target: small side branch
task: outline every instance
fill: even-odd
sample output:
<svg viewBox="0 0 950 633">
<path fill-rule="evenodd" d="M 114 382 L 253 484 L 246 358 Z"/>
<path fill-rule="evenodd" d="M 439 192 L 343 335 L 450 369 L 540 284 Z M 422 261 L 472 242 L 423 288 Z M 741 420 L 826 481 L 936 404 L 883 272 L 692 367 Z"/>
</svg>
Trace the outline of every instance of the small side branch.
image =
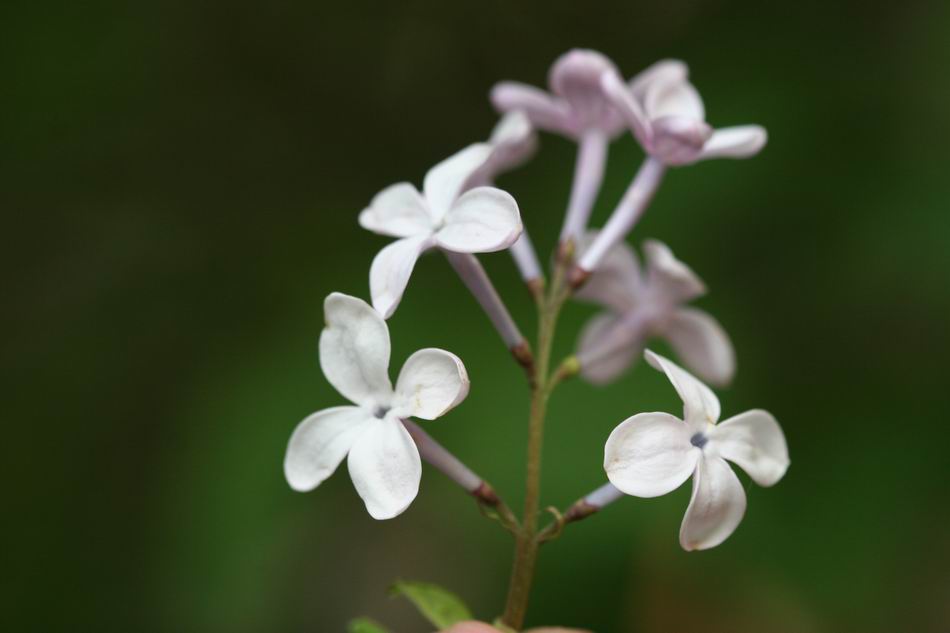
<svg viewBox="0 0 950 633">
<path fill-rule="evenodd" d="M 558 538 L 566 525 L 582 520 L 596 513 L 606 506 L 623 496 L 621 492 L 609 482 L 575 502 L 566 510 L 562 513 L 552 512 L 556 520 L 538 533 L 537 542 L 541 544 Z"/>
</svg>

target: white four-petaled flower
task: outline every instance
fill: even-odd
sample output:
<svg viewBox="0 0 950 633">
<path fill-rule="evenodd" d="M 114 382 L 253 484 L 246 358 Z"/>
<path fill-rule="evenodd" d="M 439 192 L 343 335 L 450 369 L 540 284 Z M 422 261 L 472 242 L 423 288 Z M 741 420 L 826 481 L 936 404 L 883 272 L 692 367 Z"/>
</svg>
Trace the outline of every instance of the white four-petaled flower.
<svg viewBox="0 0 950 633">
<path fill-rule="evenodd" d="M 326 326 L 320 337 L 320 363 L 327 380 L 356 406 L 339 406 L 316 412 L 305 419 L 295 428 L 289 443 L 284 464 L 285 476 L 291 487 L 299 491 L 311 491 L 333 473 L 345 457 L 355 487 L 372 518 L 389 519 L 403 512 L 417 495 L 421 474 L 420 453 L 401 420 L 411 416 L 429 420 L 436 419 L 460 403 L 468 394 L 469 382 L 462 360 L 450 353 L 439 349 L 422 349 L 411 355 L 402 367 L 394 389 L 389 379 L 390 341 L 388 327 L 377 311 L 360 299 L 335 292 L 326 298 L 324 306 Z"/>
<path fill-rule="evenodd" d="M 629 418 L 616 427 L 606 442 L 604 467 L 611 483 L 623 493 L 640 497 L 655 497 L 671 492 L 693 476 L 692 496 L 681 526 L 680 543 L 685 550 L 707 549 L 722 543 L 737 527 L 745 512 L 746 496 L 741 483 L 726 460 L 739 465 L 759 485 L 772 486 L 782 478 L 790 463 L 784 434 L 772 415 L 762 410 L 750 410 L 717 424 L 720 414 L 720 402 L 708 387 L 672 362 L 647 350 L 644 357 L 653 367 L 665 373 L 684 403 L 684 420 L 666 413 L 642 413 Z"/>
<path fill-rule="evenodd" d="M 373 305 L 386 319 L 393 314 L 401 299 L 418 257 L 427 250 L 434 247 L 458 253 L 479 253 L 499 251 L 509 247 L 521 234 L 522 226 L 517 203 L 508 193 L 493 187 L 476 187 L 468 190 L 468 183 L 495 153 L 494 145 L 477 142 L 430 169 L 425 177 L 422 195 L 411 183 L 399 183 L 386 188 L 374 197 L 369 206 L 359 216 L 360 225 L 373 232 L 400 238 L 380 251 L 373 261 L 370 273 L 370 286 Z"/>
<path fill-rule="evenodd" d="M 667 165 L 683 165 L 706 159 L 723 157 L 740 158 L 749 157 L 759 152 L 767 141 L 766 130 L 757 124 L 722 128 L 714 131 L 706 122 L 703 100 L 688 79 L 688 69 L 685 63 L 675 60 L 663 60 L 651 66 L 629 82 L 625 82 L 617 71 L 608 69 L 601 76 L 602 88 L 646 152 Z"/>
<path fill-rule="evenodd" d="M 646 240 L 643 245 L 647 271 L 641 271 L 634 252 L 626 242 L 620 242 L 610 249 L 598 268 L 576 294 L 577 298 L 591 301 L 607 307 L 608 311 L 593 317 L 584 328 L 579 338 L 577 354 L 583 376 L 597 385 L 612 381 L 635 361 L 649 337 L 661 337 L 667 340 L 687 367 L 704 380 L 717 385 L 727 384 L 735 373 L 735 355 L 730 339 L 718 322 L 705 311 L 683 305 L 704 294 L 706 287 L 692 270 L 676 258 L 666 245 L 656 240 Z M 587 234 L 583 247 L 594 239 L 595 233 Z"/>
</svg>

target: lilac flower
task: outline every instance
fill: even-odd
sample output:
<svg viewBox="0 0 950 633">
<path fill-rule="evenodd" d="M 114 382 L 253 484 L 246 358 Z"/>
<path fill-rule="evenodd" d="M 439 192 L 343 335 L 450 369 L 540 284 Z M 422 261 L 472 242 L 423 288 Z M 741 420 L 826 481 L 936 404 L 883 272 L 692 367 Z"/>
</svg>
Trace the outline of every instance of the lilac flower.
<svg viewBox="0 0 950 633">
<path fill-rule="evenodd" d="M 683 420 L 666 413 L 642 413 L 627 419 L 614 429 L 605 445 L 605 469 L 611 484 L 626 494 L 641 497 L 655 497 L 671 492 L 692 476 L 693 480 L 692 496 L 681 526 L 680 543 L 685 550 L 707 549 L 720 544 L 738 527 L 746 508 L 746 496 L 741 483 L 726 460 L 738 465 L 760 486 L 772 486 L 782 478 L 790 464 L 786 441 L 780 426 L 772 415 L 762 410 L 750 410 L 717 424 L 720 414 L 720 403 L 711 390 L 693 376 L 670 361 L 648 350 L 644 354 L 650 365 L 666 374 L 684 403 Z"/>
</svg>

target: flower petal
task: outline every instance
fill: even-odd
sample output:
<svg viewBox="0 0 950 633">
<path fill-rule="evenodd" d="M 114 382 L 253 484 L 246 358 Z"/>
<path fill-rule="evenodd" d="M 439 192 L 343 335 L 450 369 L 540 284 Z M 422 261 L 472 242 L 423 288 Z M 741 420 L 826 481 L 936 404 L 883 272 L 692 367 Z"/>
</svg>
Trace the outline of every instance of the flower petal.
<svg viewBox="0 0 950 633">
<path fill-rule="evenodd" d="M 393 409 L 400 418 L 410 416 L 430 420 L 436 419 L 462 402 L 468 393 L 470 383 L 463 363 L 457 356 L 441 349 L 427 348 L 418 351 L 408 358 L 397 379 Z"/>
<path fill-rule="evenodd" d="M 716 129 L 705 144 L 698 160 L 717 158 L 746 158 L 756 155 L 765 145 L 767 141 L 767 133 L 764 127 L 756 125 L 746 125 Z"/>
<path fill-rule="evenodd" d="M 680 535 L 681 546 L 687 551 L 708 549 L 719 545 L 734 532 L 743 517 L 746 506 L 746 495 L 739 480 L 726 461 L 719 457 L 704 456 L 697 465 L 694 476 L 692 496 L 681 526 Z"/>
<path fill-rule="evenodd" d="M 721 456 L 735 463 L 745 470 L 756 483 L 763 486 L 772 486 L 783 477 L 790 464 L 786 439 L 778 423 L 771 414 L 763 410 L 750 410 L 722 422 L 710 431 L 710 440 L 714 441 Z"/>
<path fill-rule="evenodd" d="M 704 122 L 693 118 L 677 116 L 664 116 L 652 120 L 652 142 L 649 148 L 650 154 L 659 159 L 665 164 L 673 166 L 690 164 L 697 161 L 701 157 L 704 146 L 713 134 L 712 128 Z"/>
<path fill-rule="evenodd" d="M 602 385 L 611 382 L 630 367 L 642 347 L 642 339 L 635 334 L 624 336 L 623 332 L 617 330 L 622 318 L 610 313 L 602 313 L 591 318 L 584 326 L 579 336 L 577 356 L 581 365 L 581 375 L 592 384 Z"/>
<path fill-rule="evenodd" d="M 495 108 L 501 112 L 508 112 L 520 110 L 526 114 L 534 126 L 540 129 L 556 133 L 572 135 L 574 131 L 571 125 L 569 107 L 563 100 L 556 99 L 541 89 L 526 84 L 515 82 L 501 82 L 493 86 L 490 97 Z"/>
<path fill-rule="evenodd" d="M 569 104 L 575 128 L 579 132 L 593 128 L 604 130 L 610 136 L 616 134 L 622 126 L 622 122 L 601 87 L 601 76 L 606 73 L 619 74 L 615 65 L 604 55 L 596 51 L 585 49 L 574 49 L 560 56 L 552 66 L 549 75 L 549 84 L 553 93 L 561 97 Z"/>
<path fill-rule="evenodd" d="M 692 84 L 686 79 L 674 80 L 672 76 L 653 81 L 644 95 L 644 110 L 651 121 L 667 116 L 680 117 L 701 121 L 705 121 L 705 114 L 703 102 L 698 92 Z"/>
<path fill-rule="evenodd" d="M 601 79 L 602 88 L 605 94 L 626 124 L 631 130 L 638 141 L 644 148 L 650 148 L 652 140 L 652 132 L 650 123 L 640 103 L 634 96 L 630 88 L 623 80 L 619 73 L 609 72 L 603 75 Z"/>
<path fill-rule="evenodd" d="M 611 483 L 623 493 L 640 497 L 656 497 L 672 491 L 685 482 L 693 471 L 700 456 L 700 450 L 690 443 L 692 432 L 684 422 L 667 413 L 642 413 L 629 418 L 616 427 L 606 442 L 604 467 Z"/>
<path fill-rule="evenodd" d="M 489 160 L 492 179 L 501 173 L 518 166 L 527 161 L 535 152 L 538 144 L 537 135 L 527 115 L 522 110 L 506 113 L 493 130 L 489 141 L 493 149 Z"/>
<path fill-rule="evenodd" d="M 348 463 L 349 472 L 358 493 L 363 500 L 370 515 L 377 520 L 389 519 L 401 514 L 417 496 L 421 475 L 421 459 L 417 448 L 407 430 L 396 417 L 389 415 L 382 419 L 374 419 L 357 439 L 349 452 Z"/>
<path fill-rule="evenodd" d="M 714 424 L 720 416 L 720 403 L 714 393 L 703 383 L 671 361 L 647 349 L 644 353 L 647 362 L 657 370 L 664 372 L 673 385 L 684 404 L 684 418 L 693 433 L 706 431 L 709 424 Z"/>
<path fill-rule="evenodd" d="M 369 206 L 360 213 L 359 222 L 362 227 L 377 233 L 398 237 L 405 237 L 432 232 L 432 222 L 426 202 L 414 186 L 408 183 L 398 183 L 384 189 L 373 198 Z"/>
<path fill-rule="evenodd" d="M 511 195 L 499 189 L 491 187 L 478 187 L 463 194 L 450 208 L 445 218 L 445 225 L 435 235 L 436 244 L 448 250 L 465 253 L 475 253 L 499 251 L 509 247 L 517 240 L 523 229 L 517 203 Z"/>
<path fill-rule="evenodd" d="M 469 146 L 437 164 L 427 172 L 424 181 L 424 194 L 432 215 L 433 221 L 437 224 L 443 220 L 448 210 L 465 189 L 466 181 L 482 167 L 490 157 L 492 149 L 488 143 L 476 143 Z"/>
<path fill-rule="evenodd" d="M 676 258 L 668 246 L 657 240 L 645 240 L 642 246 L 647 268 L 647 274 L 648 282 L 653 289 L 662 291 L 670 303 L 682 303 L 693 299 L 706 293 L 706 287 L 700 278 L 684 263 Z"/>
<path fill-rule="evenodd" d="M 325 327 L 321 334 L 319 346 L 321 367 L 327 379 L 339 393 L 354 403 L 366 406 L 385 404 L 391 399 L 392 389 L 388 374 L 390 354 L 390 340 L 387 324 L 376 311 L 360 299 L 340 293 L 332 293 L 324 301 Z"/>
<path fill-rule="evenodd" d="M 631 78 L 628 83 L 630 91 L 637 100 L 643 103 L 647 93 L 655 85 L 685 81 L 688 77 L 688 67 L 686 63 L 676 59 L 666 59 L 658 61 Z"/>
<path fill-rule="evenodd" d="M 382 249 L 373 260 L 370 272 L 370 287 L 373 306 L 384 318 L 389 318 L 398 306 L 419 255 L 433 245 L 433 238 L 426 236 L 409 237 L 398 240 Z"/>
<path fill-rule="evenodd" d="M 609 249 L 587 282 L 574 293 L 575 298 L 606 306 L 618 312 L 625 312 L 633 308 L 640 292 L 642 283 L 640 269 L 636 256 L 628 243 L 621 241 Z M 578 246 L 578 257 L 583 254 L 592 243 L 599 233 L 594 230 L 584 235 Z"/>
<path fill-rule="evenodd" d="M 373 418 L 364 408 L 351 406 L 341 406 L 319 411 L 305 418 L 295 429 L 289 442 L 284 462 L 284 472 L 289 485 L 296 491 L 308 491 L 315 488 L 333 473 L 346 456 L 357 437 L 364 431 L 363 426 Z"/>
<path fill-rule="evenodd" d="M 699 377 L 705 381 L 714 385 L 726 385 L 732 380 L 736 367 L 734 348 L 727 334 L 719 323 L 714 318 L 704 311 L 692 308 L 680 308 L 671 314 L 665 327 L 664 335 L 684 364 Z"/>
</svg>

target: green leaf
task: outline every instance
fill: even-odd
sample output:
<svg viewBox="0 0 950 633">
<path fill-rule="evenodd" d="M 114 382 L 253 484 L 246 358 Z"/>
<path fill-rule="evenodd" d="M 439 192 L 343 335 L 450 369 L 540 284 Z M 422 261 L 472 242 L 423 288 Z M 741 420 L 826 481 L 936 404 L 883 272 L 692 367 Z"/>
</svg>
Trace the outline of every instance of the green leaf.
<svg viewBox="0 0 950 633">
<path fill-rule="evenodd" d="M 368 618 L 363 617 L 352 620 L 348 625 L 347 630 L 348 633 L 389 633 L 389 631 L 376 622 Z"/>
<path fill-rule="evenodd" d="M 389 591 L 394 595 L 401 595 L 409 599 L 429 622 L 439 629 L 448 627 L 461 621 L 473 619 L 471 612 L 459 597 L 443 588 L 430 583 L 403 581 L 397 581 Z"/>
</svg>

